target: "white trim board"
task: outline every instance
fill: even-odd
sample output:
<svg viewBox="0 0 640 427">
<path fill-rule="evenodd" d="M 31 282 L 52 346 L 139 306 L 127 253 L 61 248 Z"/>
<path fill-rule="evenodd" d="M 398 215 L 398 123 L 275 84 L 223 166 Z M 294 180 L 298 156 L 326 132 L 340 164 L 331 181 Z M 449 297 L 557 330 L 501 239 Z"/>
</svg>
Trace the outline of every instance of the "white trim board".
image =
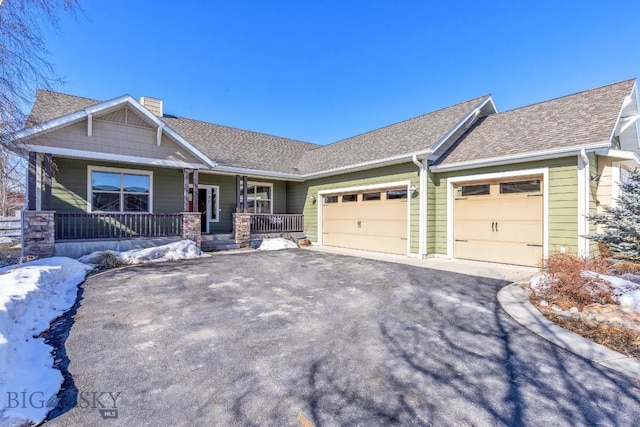
<svg viewBox="0 0 640 427">
<path fill-rule="evenodd" d="M 157 166 L 158 167 L 173 167 L 180 168 L 199 169 L 206 166 L 203 164 L 192 163 L 180 161 L 157 159 L 105 153 L 90 151 L 56 147 L 26 144 L 26 149 L 39 153 L 44 153 L 51 154 L 55 156 L 65 156 L 70 158 L 74 158 L 86 160 L 95 160 L 116 162 L 141 165 L 149 167 Z"/>
<path fill-rule="evenodd" d="M 316 242 L 319 246 L 323 244 L 322 239 L 323 235 L 322 222 L 323 196 L 327 194 L 351 192 L 358 192 L 367 190 L 391 188 L 396 187 L 406 187 L 407 191 L 407 249 L 406 256 L 411 257 L 411 196 L 411 180 L 404 180 L 402 181 L 365 185 L 346 187 L 341 187 L 318 191 L 316 198 L 316 203 L 318 204 L 317 213 L 317 233 Z M 308 196 L 313 196 L 312 194 Z"/>
<path fill-rule="evenodd" d="M 543 257 L 547 258 L 549 250 L 549 167 L 503 172 L 489 173 L 461 176 L 447 178 L 447 258 L 454 259 L 454 202 L 455 198 L 454 189 L 454 184 L 462 182 L 469 182 L 495 180 L 499 179 L 529 176 L 542 175 L 543 177 Z"/>
</svg>

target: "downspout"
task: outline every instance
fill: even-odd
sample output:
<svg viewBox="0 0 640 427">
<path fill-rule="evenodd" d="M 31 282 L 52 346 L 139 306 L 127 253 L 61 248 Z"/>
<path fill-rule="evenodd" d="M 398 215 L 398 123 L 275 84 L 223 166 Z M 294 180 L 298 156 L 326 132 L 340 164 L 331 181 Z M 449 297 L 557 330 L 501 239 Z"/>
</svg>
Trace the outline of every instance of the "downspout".
<svg viewBox="0 0 640 427">
<path fill-rule="evenodd" d="M 589 257 L 589 240 L 585 237 L 588 233 L 589 228 L 588 224 L 589 210 L 589 197 L 590 177 L 589 173 L 590 167 L 590 162 L 585 149 L 581 149 L 580 152 L 578 170 L 578 256 L 583 257 Z"/>
<path fill-rule="evenodd" d="M 426 207 L 425 205 L 427 193 L 427 178 L 426 174 L 427 172 L 425 164 L 419 161 L 415 153 L 412 157 L 413 162 L 419 169 L 419 243 L 418 258 L 423 260 L 426 250 L 426 246 L 425 242 L 426 238 Z"/>
</svg>

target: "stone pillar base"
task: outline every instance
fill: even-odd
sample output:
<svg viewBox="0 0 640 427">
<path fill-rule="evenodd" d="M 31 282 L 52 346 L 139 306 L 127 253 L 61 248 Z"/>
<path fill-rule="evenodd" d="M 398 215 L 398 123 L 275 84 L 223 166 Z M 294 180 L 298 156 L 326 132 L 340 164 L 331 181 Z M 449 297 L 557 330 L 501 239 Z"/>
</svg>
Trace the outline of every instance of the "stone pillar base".
<svg viewBox="0 0 640 427">
<path fill-rule="evenodd" d="M 202 237 L 201 232 L 201 213 L 197 212 L 182 212 L 182 239 L 185 239 L 194 241 L 197 247 L 201 249 L 201 241 Z"/>
<path fill-rule="evenodd" d="M 22 231 L 23 239 L 22 256 L 25 258 L 35 259 L 51 257 L 55 254 L 55 226 L 54 211 L 46 211 L 24 210 L 22 213 Z"/>
<path fill-rule="evenodd" d="M 234 239 L 236 243 L 242 247 L 246 247 L 250 245 L 251 231 L 251 213 L 233 213 L 233 221 Z"/>
</svg>

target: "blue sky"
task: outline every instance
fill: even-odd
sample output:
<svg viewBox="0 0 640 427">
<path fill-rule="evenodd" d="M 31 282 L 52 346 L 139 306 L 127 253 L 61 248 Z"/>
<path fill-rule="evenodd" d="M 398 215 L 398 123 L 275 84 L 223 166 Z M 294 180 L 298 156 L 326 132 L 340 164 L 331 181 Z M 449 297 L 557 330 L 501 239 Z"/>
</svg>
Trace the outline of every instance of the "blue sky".
<svg viewBox="0 0 640 427">
<path fill-rule="evenodd" d="M 163 99 L 166 113 L 323 144 L 332 142 L 489 93 L 501 111 L 639 76 L 640 1 L 629 1 L 389 1 L 304 1 L 134 1 L 128 0 L 82 1 L 84 15 L 62 17 L 59 32 L 45 31 L 50 60 L 67 83 L 54 89 L 76 95 L 105 100 L 127 93 L 137 98 L 145 95 Z"/>
</svg>

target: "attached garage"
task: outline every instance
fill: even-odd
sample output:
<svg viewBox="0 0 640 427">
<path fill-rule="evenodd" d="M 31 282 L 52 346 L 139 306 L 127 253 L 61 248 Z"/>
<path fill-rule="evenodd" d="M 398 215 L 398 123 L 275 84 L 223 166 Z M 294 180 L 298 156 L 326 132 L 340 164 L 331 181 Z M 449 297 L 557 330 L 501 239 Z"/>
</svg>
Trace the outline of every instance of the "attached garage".
<svg viewBox="0 0 640 427">
<path fill-rule="evenodd" d="M 464 259 L 530 266 L 536 266 L 543 257 L 544 243 L 544 188 L 542 176 L 533 176 L 487 181 L 462 182 L 454 184 L 454 257 Z"/>
<path fill-rule="evenodd" d="M 386 188 L 357 191 L 328 193 L 322 195 L 322 245 L 407 255 L 408 251 L 408 191 L 406 186 L 402 188 Z"/>
</svg>

